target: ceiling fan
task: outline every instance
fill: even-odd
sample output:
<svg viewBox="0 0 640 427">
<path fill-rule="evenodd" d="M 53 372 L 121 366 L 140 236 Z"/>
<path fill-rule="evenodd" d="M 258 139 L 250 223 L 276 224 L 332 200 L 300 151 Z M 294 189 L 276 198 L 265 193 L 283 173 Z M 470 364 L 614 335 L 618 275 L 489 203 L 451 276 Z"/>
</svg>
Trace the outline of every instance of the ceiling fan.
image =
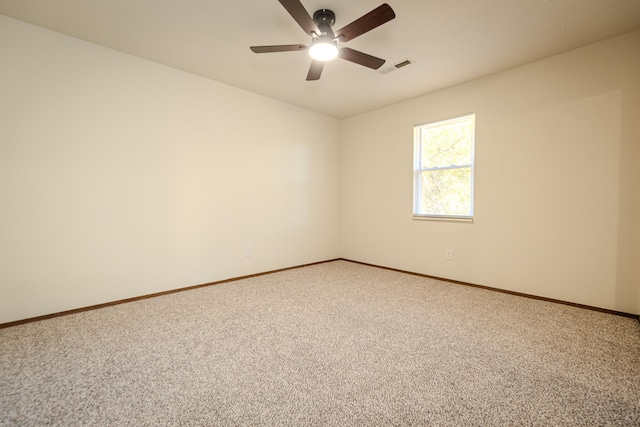
<svg viewBox="0 0 640 427">
<path fill-rule="evenodd" d="M 303 30 L 312 37 L 311 44 L 308 46 L 301 44 L 263 46 L 250 46 L 251 50 L 256 53 L 265 53 L 308 50 L 312 60 L 306 81 L 319 80 L 326 61 L 339 57 L 348 61 L 374 69 L 378 69 L 384 64 L 385 60 L 347 47 L 338 48 L 338 44 L 351 40 L 395 18 L 395 14 L 391 7 L 385 3 L 339 30 L 334 32 L 331 27 L 335 22 L 335 15 L 333 11 L 326 9 L 317 10 L 311 17 L 299 0 L 278 0 Z"/>
</svg>

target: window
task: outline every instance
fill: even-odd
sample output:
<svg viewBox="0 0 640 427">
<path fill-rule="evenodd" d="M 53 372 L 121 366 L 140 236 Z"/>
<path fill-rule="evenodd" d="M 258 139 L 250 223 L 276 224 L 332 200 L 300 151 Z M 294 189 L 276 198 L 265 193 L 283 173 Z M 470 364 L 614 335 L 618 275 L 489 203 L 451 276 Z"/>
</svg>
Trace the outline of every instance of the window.
<svg viewBox="0 0 640 427">
<path fill-rule="evenodd" d="M 473 181 L 475 126 L 475 114 L 468 114 L 461 117 L 414 126 L 414 204 L 413 211 L 414 217 L 468 219 L 473 218 Z"/>
</svg>

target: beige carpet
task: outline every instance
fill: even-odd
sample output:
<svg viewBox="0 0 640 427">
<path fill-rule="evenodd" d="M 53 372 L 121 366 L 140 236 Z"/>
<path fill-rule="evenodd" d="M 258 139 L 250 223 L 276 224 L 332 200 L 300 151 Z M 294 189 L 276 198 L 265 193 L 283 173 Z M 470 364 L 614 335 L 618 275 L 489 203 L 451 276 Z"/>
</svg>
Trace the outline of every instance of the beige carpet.
<svg viewBox="0 0 640 427">
<path fill-rule="evenodd" d="M 640 324 L 638 320 L 432 280 L 344 261 L 335 261 L 62 317 L 0 330 L 0 426 L 155 426 L 162 425 L 251 426 L 374 426 L 378 425 L 489 426 L 640 426 Z"/>
</svg>

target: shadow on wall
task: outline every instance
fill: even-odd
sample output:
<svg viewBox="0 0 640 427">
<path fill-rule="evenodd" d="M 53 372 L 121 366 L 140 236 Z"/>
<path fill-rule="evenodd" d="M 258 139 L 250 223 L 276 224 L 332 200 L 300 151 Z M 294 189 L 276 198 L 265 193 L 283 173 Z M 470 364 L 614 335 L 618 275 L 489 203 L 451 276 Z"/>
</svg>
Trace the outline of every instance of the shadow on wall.
<svg viewBox="0 0 640 427">
<path fill-rule="evenodd" d="M 640 185 L 640 123 L 637 119 L 639 105 L 640 100 L 634 98 L 627 93 L 620 101 L 622 112 L 620 119 L 621 134 L 619 138 L 620 150 L 620 179 L 618 213 L 618 237 L 616 286 L 615 301 L 617 306 L 622 307 L 629 313 L 640 314 L 640 193 L 637 189 Z M 612 139 L 612 143 L 618 142 Z"/>
</svg>

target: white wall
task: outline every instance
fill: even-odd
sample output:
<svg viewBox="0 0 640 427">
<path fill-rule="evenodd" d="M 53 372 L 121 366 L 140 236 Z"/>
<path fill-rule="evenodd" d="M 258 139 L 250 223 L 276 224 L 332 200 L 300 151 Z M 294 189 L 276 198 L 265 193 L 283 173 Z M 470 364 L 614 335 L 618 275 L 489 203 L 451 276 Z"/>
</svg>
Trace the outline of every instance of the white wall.
<svg viewBox="0 0 640 427">
<path fill-rule="evenodd" d="M 640 149 L 640 31 L 358 116 L 343 120 L 341 198 L 342 202 L 341 247 L 343 258 L 625 312 L 640 313 L 640 239 L 639 228 Z M 468 113 L 476 112 L 475 222 L 470 223 L 412 220 L 412 185 L 413 125 Z M 453 261 L 444 261 L 444 249 L 453 249 Z"/>
<path fill-rule="evenodd" d="M 327 117 L 0 16 L 0 323 L 126 298 L 341 256 L 345 258 L 622 311 L 640 313 L 640 146 L 640 31 L 340 122 Z M 412 125 L 472 111 L 477 113 L 476 219 L 473 224 L 411 220 Z M 444 248 L 453 248 L 454 261 L 444 261 Z M 253 246 L 253 257 L 243 257 L 245 244 Z"/>
<path fill-rule="evenodd" d="M 339 120 L 331 118 L 0 16 L 0 293 L 0 323 L 162 291 L 339 257 Z M 244 257 L 244 245 L 253 246 L 253 257 Z"/>
</svg>

